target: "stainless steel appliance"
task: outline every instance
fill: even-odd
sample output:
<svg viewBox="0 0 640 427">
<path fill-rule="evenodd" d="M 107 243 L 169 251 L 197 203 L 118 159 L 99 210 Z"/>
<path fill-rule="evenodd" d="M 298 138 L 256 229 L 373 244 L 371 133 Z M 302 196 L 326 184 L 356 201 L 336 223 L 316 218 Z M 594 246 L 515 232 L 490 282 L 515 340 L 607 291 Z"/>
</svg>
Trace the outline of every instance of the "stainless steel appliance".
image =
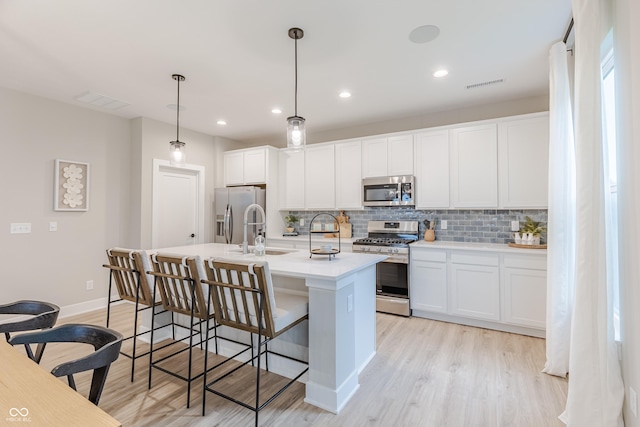
<svg viewBox="0 0 640 427">
<path fill-rule="evenodd" d="M 246 208 L 253 204 L 259 204 L 264 210 L 265 206 L 265 190 L 258 187 L 238 187 L 218 188 L 214 190 L 215 218 L 215 222 L 214 243 L 236 243 L 241 244 L 243 240 L 243 217 Z M 258 229 L 258 225 L 251 225 L 247 231 L 247 241 L 254 242 Z M 256 223 L 256 210 L 252 210 L 250 213 L 249 223 Z"/>
<path fill-rule="evenodd" d="M 408 316 L 411 314 L 410 306 L 409 257 L 410 244 L 418 240 L 418 221 L 368 221 L 368 237 L 354 241 L 352 251 L 360 253 L 380 253 L 389 255 L 386 260 L 378 263 L 376 267 L 376 311 Z"/>
<path fill-rule="evenodd" d="M 362 180 L 362 194 L 364 206 L 415 206 L 415 187 L 414 176 L 405 176 L 366 178 Z"/>
</svg>

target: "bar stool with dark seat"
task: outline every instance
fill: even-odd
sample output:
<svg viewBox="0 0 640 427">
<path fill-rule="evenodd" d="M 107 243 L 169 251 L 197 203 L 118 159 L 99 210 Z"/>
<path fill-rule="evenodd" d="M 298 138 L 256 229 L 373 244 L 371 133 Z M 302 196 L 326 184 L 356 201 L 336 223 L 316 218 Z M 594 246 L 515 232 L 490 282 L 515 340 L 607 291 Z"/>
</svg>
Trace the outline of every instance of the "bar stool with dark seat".
<svg viewBox="0 0 640 427">
<path fill-rule="evenodd" d="M 258 426 L 258 416 L 260 411 L 294 383 L 308 370 L 308 362 L 286 355 L 271 351 L 268 346 L 271 341 L 308 318 L 308 297 L 274 290 L 268 264 L 264 262 L 252 263 L 239 263 L 209 259 L 204 262 L 207 278 L 201 281 L 210 286 L 210 300 L 213 304 L 216 322 L 220 325 L 245 331 L 251 333 L 250 342 L 253 343 L 253 334 L 257 335 L 256 352 L 252 344 L 245 351 L 251 350 L 251 358 L 245 362 L 219 376 L 212 381 L 208 381 L 208 352 L 205 352 L 203 415 L 205 414 L 206 394 L 211 392 L 255 412 L 255 425 Z M 270 353 L 307 365 L 305 369 L 269 397 L 260 402 L 261 365 L 263 356 L 267 372 Z M 249 404 L 213 386 L 249 364 L 255 367 L 255 402 Z"/>
<path fill-rule="evenodd" d="M 145 251 L 120 248 L 107 249 L 108 264 L 102 266 L 110 270 L 106 327 L 110 328 L 111 312 L 111 304 L 120 301 L 128 301 L 135 304 L 134 321 L 132 334 L 125 337 L 125 341 L 132 340 L 132 349 L 130 353 L 121 350 L 122 355 L 132 360 L 131 369 L 131 381 L 134 382 L 135 363 L 138 358 L 148 355 L 148 351 L 137 353 L 137 337 L 147 334 L 152 330 L 140 331 L 138 323 L 139 319 L 139 313 L 161 304 L 158 299 L 154 304 L 153 289 L 153 278 L 145 273 L 151 269 L 149 259 Z M 119 296 L 112 300 L 112 287 L 114 282 Z"/>
<path fill-rule="evenodd" d="M 24 300 L 21 300 L 7 304 L 0 305 L 0 314 L 17 315 L 21 316 L 16 320 L 0 324 L 0 333 L 4 333 L 7 341 L 9 342 L 11 338 L 11 333 L 50 329 L 56 324 L 60 309 L 57 305 L 48 302 Z M 39 343 L 35 355 L 33 359 L 39 363 L 43 353 L 46 343 Z M 25 315 L 30 317 L 24 318 Z"/>
</svg>

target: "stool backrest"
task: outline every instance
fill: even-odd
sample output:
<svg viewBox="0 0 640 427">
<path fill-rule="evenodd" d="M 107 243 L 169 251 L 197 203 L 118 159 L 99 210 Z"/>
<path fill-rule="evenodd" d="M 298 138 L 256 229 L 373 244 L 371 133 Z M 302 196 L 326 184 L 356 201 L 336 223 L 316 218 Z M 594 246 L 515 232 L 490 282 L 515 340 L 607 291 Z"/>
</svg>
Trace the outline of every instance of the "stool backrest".
<svg viewBox="0 0 640 427">
<path fill-rule="evenodd" d="M 93 370 L 92 379 L 88 399 L 97 405 L 101 395 L 111 363 L 119 357 L 121 345 L 123 338 L 122 334 L 114 330 L 95 325 L 81 324 L 67 324 L 50 329 L 13 336 L 10 341 L 11 345 L 24 344 L 30 358 L 37 361 L 28 344 L 57 342 L 90 344 L 94 347 L 95 351 L 87 356 L 64 362 L 54 367 L 51 373 L 57 377 L 67 376 L 69 384 L 75 391 L 76 387 L 73 374 L 86 371 Z"/>
<path fill-rule="evenodd" d="M 193 316 L 203 320 L 207 319 L 207 305 L 200 280 L 198 269 L 199 257 L 190 257 L 166 254 L 154 254 L 150 257 L 153 270 L 149 272 L 155 277 L 157 290 L 160 294 L 163 306 L 167 310 L 190 316 L 193 309 Z"/>
<path fill-rule="evenodd" d="M 153 284 L 145 272 L 150 269 L 148 257 L 145 251 L 119 248 L 113 248 L 106 251 L 109 263 L 102 266 L 110 269 L 112 280 L 114 280 L 120 298 L 133 302 L 135 302 L 138 284 L 140 285 L 138 297 L 138 303 L 149 306 L 153 305 L 153 300 L 152 289 Z"/>
<path fill-rule="evenodd" d="M 202 281 L 210 286 L 211 296 L 217 323 L 273 338 L 276 334 L 274 322 L 276 315 L 276 306 L 268 263 L 264 262 L 254 263 L 236 263 L 209 259 L 204 262 L 207 279 Z M 260 332 L 258 322 L 259 317 L 261 319 Z"/>
</svg>

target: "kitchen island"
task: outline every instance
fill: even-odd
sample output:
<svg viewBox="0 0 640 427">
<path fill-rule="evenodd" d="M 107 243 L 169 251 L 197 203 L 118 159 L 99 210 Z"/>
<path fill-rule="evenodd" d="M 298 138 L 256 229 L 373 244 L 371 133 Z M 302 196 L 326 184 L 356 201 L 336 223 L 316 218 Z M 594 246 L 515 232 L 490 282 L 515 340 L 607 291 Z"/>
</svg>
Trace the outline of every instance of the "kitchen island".
<svg viewBox="0 0 640 427">
<path fill-rule="evenodd" d="M 309 251 L 276 249 L 267 248 L 266 256 L 244 255 L 238 245 L 214 244 L 195 245 L 156 249 L 149 251 L 176 254 L 183 256 L 199 256 L 203 259 L 212 257 L 234 261 L 268 261 L 275 288 L 281 278 L 302 280 L 308 292 L 309 302 L 308 343 L 309 368 L 305 402 L 338 414 L 359 387 L 358 375 L 375 355 L 376 347 L 375 283 L 376 277 L 376 264 L 385 259 L 386 255 L 340 253 L 330 260 L 327 256 L 314 255 L 310 258 Z"/>
</svg>

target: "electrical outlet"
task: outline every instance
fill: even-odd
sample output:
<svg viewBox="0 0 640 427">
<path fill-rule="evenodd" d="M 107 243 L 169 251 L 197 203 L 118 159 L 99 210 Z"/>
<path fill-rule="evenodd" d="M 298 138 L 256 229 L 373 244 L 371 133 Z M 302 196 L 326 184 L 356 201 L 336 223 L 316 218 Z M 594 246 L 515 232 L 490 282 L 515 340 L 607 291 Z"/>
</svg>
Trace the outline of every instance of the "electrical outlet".
<svg viewBox="0 0 640 427">
<path fill-rule="evenodd" d="M 441 228 L 442 230 L 446 230 L 447 228 L 447 220 L 441 220 L 440 222 Z"/>
<path fill-rule="evenodd" d="M 13 234 L 24 234 L 31 233 L 31 223 L 11 223 L 10 226 L 10 233 Z"/>
<path fill-rule="evenodd" d="M 519 231 L 520 227 L 520 222 L 518 221 L 511 221 L 511 231 L 515 231 L 513 232 Z"/>
<path fill-rule="evenodd" d="M 305 222 L 304 218 L 300 218 L 299 223 L 301 227 L 304 226 Z"/>
<path fill-rule="evenodd" d="M 86 283 L 86 291 L 93 290 L 94 286 L 94 284 L 93 280 L 88 280 Z"/>
<path fill-rule="evenodd" d="M 57 222 L 53 221 L 52 220 L 49 224 L 49 231 L 51 232 L 55 232 L 59 229 L 58 228 Z"/>
<path fill-rule="evenodd" d="M 634 388 L 630 387 L 629 390 L 629 403 L 630 409 L 634 416 L 637 417 L 637 409 L 638 411 L 637 404 L 637 394 Z"/>
</svg>

